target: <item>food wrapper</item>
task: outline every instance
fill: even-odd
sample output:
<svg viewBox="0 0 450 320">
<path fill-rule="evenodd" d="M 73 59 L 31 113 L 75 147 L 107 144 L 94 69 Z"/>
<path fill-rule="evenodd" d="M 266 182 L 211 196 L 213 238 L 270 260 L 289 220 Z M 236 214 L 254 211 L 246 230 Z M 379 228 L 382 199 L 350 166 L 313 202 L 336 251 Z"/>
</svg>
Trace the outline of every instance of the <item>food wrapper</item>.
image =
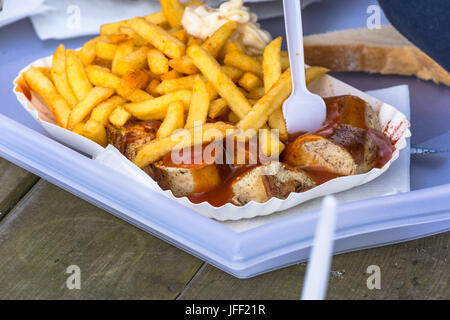
<svg viewBox="0 0 450 320">
<path fill-rule="evenodd" d="M 105 149 L 84 137 L 57 126 L 54 118 L 48 107 L 41 98 L 32 92 L 27 91 L 22 75 L 25 70 L 31 67 L 51 67 L 51 56 L 36 61 L 22 70 L 14 81 L 14 91 L 20 103 L 43 127 L 48 134 L 56 140 L 85 154 L 91 156 L 93 160 L 126 174 L 134 179 L 152 192 L 162 193 L 170 199 L 178 202 L 208 217 L 222 221 L 229 220 L 236 220 L 266 215 L 291 208 L 312 199 L 350 189 L 366 183 L 375 179 L 388 170 L 392 163 L 398 159 L 400 150 L 406 147 L 406 139 L 410 137 L 409 124 L 405 115 L 392 106 L 383 102 L 328 75 L 322 76 L 308 86 L 311 91 L 323 97 L 328 97 L 342 95 L 352 95 L 357 96 L 369 103 L 378 114 L 383 132 L 395 142 L 395 150 L 390 161 L 381 168 L 375 168 L 364 174 L 336 178 L 302 193 L 292 193 L 285 199 L 272 198 L 265 203 L 250 202 L 243 206 L 237 206 L 229 203 L 219 207 L 215 207 L 206 202 L 198 204 L 191 203 L 186 197 L 178 198 L 173 195 L 171 191 L 163 191 L 154 180 L 122 155 L 117 149 L 110 145 Z"/>
</svg>

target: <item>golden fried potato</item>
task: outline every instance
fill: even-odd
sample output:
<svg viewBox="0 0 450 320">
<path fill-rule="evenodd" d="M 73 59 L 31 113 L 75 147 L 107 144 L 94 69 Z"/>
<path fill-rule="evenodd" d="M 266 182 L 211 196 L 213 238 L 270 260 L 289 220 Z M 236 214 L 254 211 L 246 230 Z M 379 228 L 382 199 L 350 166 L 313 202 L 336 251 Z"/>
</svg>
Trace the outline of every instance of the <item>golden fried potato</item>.
<svg viewBox="0 0 450 320">
<path fill-rule="evenodd" d="M 118 32 L 128 35 L 129 38 L 133 40 L 135 46 L 145 46 L 149 43 L 136 32 L 132 29 L 128 27 L 121 27 Z"/>
<path fill-rule="evenodd" d="M 200 76 L 196 76 L 193 86 L 191 99 L 188 116 L 186 121 L 185 128 L 188 129 L 197 125 L 204 124 L 207 118 L 210 102 L 209 94 L 206 85 Z"/>
<path fill-rule="evenodd" d="M 53 82 L 57 90 L 68 103 L 72 107 L 76 106 L 78 100 L 70 86 L 66 70 L 66 51 L 62 43 L 55 52 L 53 56 L 52 64 L 51 69 L 51 74 Z"/>
<path fill-rule="evenodd" d="M 222 122 L 218 122 L 214 123 L 207 123 L 200 127 L 196 127 L 190 129 L 178 130 L 172 135 L 162 138 L 156 139 L 152 141 L 140 148 L 133 162 L 139 167 L 142 168 L 158 160 L 168 153 L 175 149 L 176 150 L 180 150 L 186 147 L 192 146 L 196 143 L 201 144 L 209 143 L 217 139 L 223 139 L 227 134 L 231 134 L 237 129 L 233 126 Z M 196 135 L 200 134 L 200 139 L 194 139 L 194 131 Z M 200 132 L 198 132 L 199 128 L 200 128 Z"/>
<path fill-rule="evenodd" d="M 180 26 L 184 13 L 184 7 L 180 2 L 179 0 L 160 0 L 160 4 L 162 8 L 162 13 L 163 11 L 164 15 L 169 23 L 170 26 L 173 27 Z"/>
<path fill-rule="evenodd" d="M 185 108 L 182 101 L 176 101 L 169 104 L 168 108 L 167 113 L 162 123 L 157 132 L 157 138 L 163 138 L 171 135 L 175 130 L 183 128 L 184 124 L 184 112 Z"/>
<path fill-rule="evenodd" d="M 254 58 L 247 55 L 247 54 L 236 51 L 232 51 L 226 55 L 224 61 L 225 65 L 231 66 L 239 69 L 246 72 L 250 72 L 254 73 L 258 75 L 262 75 L 263 71 L 261 63 Z"/>
<path fill-rule="evenodd" d="M 158 87 L 161 82 L 160 80 L 156 79 L 152 79 L 149 84 L 145 90 L 150 94 L 154 96 L 156 96 L 161 95 L 156 92 L 156 88 Z"/>
<path fill-rule="evenodd" d="M 104 147 L 106 147 L 107 143 L 107 137 L 105 127 L 100 123 L 90 119 L 90 120 L 87 121 L 83 127 L 83 133 L 82 135 Z"/>
<path fill-rule="evenodd" d="M 100 41 L 98 43 L 97 41 L 95 48 L 96 56 L 99 58 L 106 60 L 113 60 L 118 47 L 116 44 Z"/>
<path fill-rule="evenodd" d="M 130 71 L 137 69 L 142 69 L 146 66 L 147 62 L 147 52 L 149 51 L 148 47 L 141 47 L 129 54 L 125 55 L 118 59 L 115 68 L 116 68 L 115 72 L 119 75 L 123 75 Z"/>
<path fill-rule="evenodd" d="M 191 90 L 180 90 L 153 99 L 141 102 L 133 103 L 128 103 L 124 105 L 127 110 L 135 117 L 141 120 L 162 120 L 166 116 L 167 110 L 169 104 L 175 101 L 182 101 L 187 109 L 190 104 L 191 98 Z"/>
<path fill-rule="evenodd" d="M 69 117 L 71 110 L 71 108 L 67 102 L 60 94 L 55 87 L 51 80 L 44 75 L 38 68 L 31 68 L 23 73 L 24 78 L 30 88 L 35 92 L 40 95 L 49 107 L 56 119 L 59 126 L 66 128 Z"/>
<path fill-rule="evenodd" d="M 147 53 L 147 60 L 149 68 L 151 72 L 157 75 L 161 75 L 169 72 L 169 61 L 167 57 L 162 53 L 158 50 L 154 49 L 150 49 Z"/>
<path fill-rule="evenodd" d="M 94 65 L 90 65 L 86 67 L 87 76 L 89 80 L 94 86 L 98 86 L 112 89 L 117 90 L 120 86 L 121 78 L 116 75 L 110 72 L 109 68 L 106 68 Z"/>
<path fill-rule="evenodd" d="M 282 74 L 281 53 L 282 38 L 278 37 L 271 42 L 265 49 L 263 53 L 264 86 L 266 92 L 268 92 L 272 86 L 276 83 Z M 279 136 L 282 141 L 286 141 L 288 138 L 288 134 L 285 120 L 283 114 L 282 109 L 280 108 L 273 112 L 270 116 L 268 124 L 271 128 L 279 131 Z"/>
<path fill-rule="evenodd" d="M 112 66 L 111 69 L 113 73 L 117 73 L 117 64 L 119 60 L 123 57 L 128 55 L 132 53 L 134 49 L 134 41 L 126 41 L 118 45 L 114 58 L 112 62 Z"/>
<path fill-rule="evenodd" d="M 244 48 L 239 42 L 235 41 L 227 41 L 219 54 L 219 59 L 222 60 L 223 60 L 228 53 L 235 51 L 243 53 L 245 53 L 245 49 Z"/>
<path fill-rule="evenodd" d="M 180 41 L 174 37 L 164 29 L 157 25 L 147 21 L 141 18 L 136 18 L 131 20 L 130 27 L 135 31 L 142 37 L 160 51 L 170 58 L 178 58 L 184 55 L 186 49 L 185 44 Z"/>
<path fill-rule="evenodd" d="M 306 84 L 308 85 L 317 78 L 329 72 L 330 70 L 326 68 L 322 67 L 312 66 L 314 67 L 310 67 L 305 70 L 306 76 Z"/>
<path fill-rule="evenodd" d="M 139 69 L 135 69 L 126 73 L 122 78 L 120 86 L 121 88 L 121 93 L 126 97 L 131 96 L 134 91 L 140 89 L 146 88 L 150 80 L 150 76 L 146 72 Z"/>
<path fill-rule="evenodd" d="M 145 16 L 144 15 L 144 19 L 149 22 L 164 27 L 169 24 L 163 12 L 161 11 L 159 11 Z"/>
<path fill-rule="evenodd" d="M 114 90 L 108 88 L 98 87 L 94 87 L 83 100 L 78 103 L 75 108 L 72 109 L 69 118 L 67 126 L 69 130 L 73 129 L 77 123 L 81 122 L 91 112 L 94 107 L 114 94 Z"/>
<path fill-rule="evenodd" d="M 121 21 L 104 24 L 100 26 L 100 34 L 103 35 L 111 35 L 119 32 L 121 27 L 127 27 L 129 23 L 129 20 L 123 20 Z"/>
<path fill-rule="evenodd" d="M 212 56 L 216 58 L 219 54 L 226 42 L 238 27 L 240 25 L 235 21 L 231 20 L 226 23 L 220 27 L 217 31 L 202 44 L 202 47 L 208 51 Z"/>
<path fill-rule="evenodd" d="M 246 72 L 241 78 L 238 82 L 239 85 L 247 91 L 250 91 L 258 87 L 262 86 L 263 83 L 261 79 L 256 75 L 250 72 Z"/>
<path fill-rule="evenodd" d="M 237 68 L 229 66 L 224 65 L 220 67 L 222 68 L 222 69 L 229 78 L 234 82 L 238 82 L 239 79 L 243 76 L 244 72 Z"/>
<path fill-rule="evenodd" d="M 208 113 L 208 117 L 212 119 L 214 119 L 223 115 L 224 115 L 228 108 L 228 106 L 226 102 L 223 98 L 219 98 L 212 101 L 211 100 L 210 107 Z"/>
<path fill-rule="evenodd" d="M 264 86 L 267 93 L 272 86 L 280 77 L 282 72 L 281 59 L 281 52 L 282 38 L 278 37 L 271 42 L 264 50 L 263 55 Z"/>
<path fill-rule="evenodd" d="M 109 122 L 115 126 L 117 127 L 121 127 L 131 118 L 131 114 L 122 106 L 117 106 L 111 113 L 109 117 Z"/>
<path fill-rule="evenodd" d="M 106 41 L 109 39 L 105 36 L 100 36 L 90 40 L 84 44 L 79 53 L 79 56 L 84 65 L 86 66 L 93 63 L 96 57 L 96 43 L 100 41 Z"/>
<path fill-rule="evenodd" d="M 68 50 L 66 53 L 66 71 L 68 80 L 71 88 L 79 101 L 83 100 L 89 92 L 93 87 L 90 82 L 88 78 L 83 64 L 81 60 L 75 52 Z"/>
<path fill-rule="evenodd" d="M 292 82 L 290 68 L 284 72 L 280 78 L 262 98 L 254 105 L 252 109 L 237 125 L 240 129 L 246 130 L 251 128 L 256 129 L 262 128 L 266 123 L 273 112 L 282 106 L 283 102 L 290 96 L 292 89 Z"/>
<path fill-rule="evenodd" d="M 199 73 L 198 69 L 190 58 L 189 58 L 185 56 L 179 58 L 170 60 L 169 62 L 169 66 L 175 70 L 180 73 L 191 75 Z"/>
<path fill-rule="evenodd" d="M 171 28 L 173 29 L 169 30 L 169 33 L 180 41 L 185 44 L 188 42 L 188 38 L 189 36 L 186 30 L 181 27 L 183 26 L 178 26 L 180 27 Z"/>
<path fill-rule="evenodd" d="M 187 52 L 187 56 L 191 58 L 197 67 L 213 86 L 221 97 L 226 100 L 231 110 L 239 116 L 239 118 L 242 118 L 251 110 L 251 106 L 246 98 L 233 82 L 225 73 L 217 61 L 204 49 L 195 45 L 188 48 Z"/>
<path fill-rule="evenodd" d="M 99 104 L 92 110 L 90 117 L 91 120 L 94 120 L 104 125 L 105 127 L 108 123 L 108 119 L 112 111 L 117 107 L 126 103 L 125 99 L 117 95 L 115 95 L 110 98 Z"/>
<path fill-rule="evenodd" d="M 160 76 L 160 78 L 162 81 L 167 80 L 176 79 L 182 77 L 182 74 L 175 70 L 172 70 Z"/>
</svg>

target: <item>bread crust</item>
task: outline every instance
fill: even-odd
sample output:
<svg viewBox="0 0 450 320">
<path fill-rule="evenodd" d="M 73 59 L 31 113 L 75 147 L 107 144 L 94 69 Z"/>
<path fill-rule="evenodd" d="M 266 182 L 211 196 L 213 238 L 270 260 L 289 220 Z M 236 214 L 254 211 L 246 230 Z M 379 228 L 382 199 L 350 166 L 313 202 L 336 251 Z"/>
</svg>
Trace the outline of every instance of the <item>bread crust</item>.
<svg viewBox="0 0 450 320">
<path fill-rule="evenodd" d="M 430 57 L 413 45 L 408 43 L 406 38 L 402 44 L 394 46 L 390 44 L 374 43 L 369 42 L 365 43 L 356 39 L 354 44 L 347 41 L 339 41 L 339 32 L 337 32 L 335 40 L 324 43 L 323 39 L 317 38 L 322 35 L 313 35 L 304 38 L 305 60 L 307 64 L 321 66 L 328 68 L 334 71 L 360 71 L 372 73 L 391 74 L 404 75 L 409 76 L 414 75 L 419 78 L 425 80 L 431 80 L 438 84 L 440 83 L 450 86 L 450 74 Z M 331 40 L 331 34 L 326 38 Z"/>
</svg>

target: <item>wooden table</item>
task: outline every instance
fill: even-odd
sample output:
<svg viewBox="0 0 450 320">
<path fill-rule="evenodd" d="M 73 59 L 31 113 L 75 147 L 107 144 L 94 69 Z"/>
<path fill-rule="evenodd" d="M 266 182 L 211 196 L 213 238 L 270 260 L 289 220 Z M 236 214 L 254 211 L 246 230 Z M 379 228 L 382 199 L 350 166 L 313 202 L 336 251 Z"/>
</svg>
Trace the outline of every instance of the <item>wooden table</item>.
<svg viewBox="0 0 450 320">
<path fill-rule="evenodd" d="M 0 158 L 0 299 L 230 299 L 299 299 L 306 267 L 304 263 L 245 280 L 237 279 L 170 245 L 136 228 L 100 209 Z M 328 299 L 450 299 L 450 269 L 449 256 L 450 232 L 430 237 L 395 245 L 339 255 L 334 258 L 329 284 Z M 368 290 L 366 283 L 369 276 L 366 272 L 369 265 L 378 265 L 381 270 L 381 290 Z M 65 272 L 70 265 L 80 266 L 81 274 L 81 289 L 69 290 L 65 284 L 69 275 Z"/>
</svg>

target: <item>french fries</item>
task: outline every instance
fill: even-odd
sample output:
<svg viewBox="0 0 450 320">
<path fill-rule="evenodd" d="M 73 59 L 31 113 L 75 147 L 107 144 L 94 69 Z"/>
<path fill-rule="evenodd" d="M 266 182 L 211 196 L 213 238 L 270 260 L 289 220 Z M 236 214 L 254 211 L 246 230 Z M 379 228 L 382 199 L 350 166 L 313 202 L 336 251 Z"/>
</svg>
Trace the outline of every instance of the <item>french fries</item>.
<svg viewBox="0 0 450 320">
<path fill-rule="evenodd" d="M 100 36 L 90 40 L 84 44 L 79 53 L 79 56 L 84 65 L 87 66 L 93 63 L 96 57 L 96 43 L 100 41 L 106 41 L 107 38 L 104 36 Z"/>
<path fill-rule="evenodd" d="M 280 78 L 262 98 L 254 105 L 252 110 L 236 125 L 243 130 L 252 129 L 259 129 L 263 127 L 268 120 L 270 115 L 276 110 L 281 107 L 284 101 L 290 96 L 292 89 L 292 82 L 290 69 L 287 69 Z"/>
<path fill-rule="evenodd" d="M 121 92 L 124 97 L 130 97 L 137 89 L 141 89 L 145 88 L 148 84 L 150 80 L 150 76 L 145 72 L 139 69 L 135 69 L 126 73 L 121 80 L 120 87 Z"/>
<path fill-rule="evenodd" d="M 132 41 L 125 41 L 120 44 L 119 44 L 115 53 L 115 55 L 112 62 L 112 67 L 111 69 L 113 73 L 117 73 L 117 64 L 119 60 L 123 57 L 128 55 L 132 53 L 134 48 L 134 42 Z"/>
<path fill-rule="evenodd" d="M 104 24 L 100 26 L 100 34 L 103 35 L 110 35 L 116 33 L 118 33 L 122 27 L 127 27 L 129 24 L 129 20 L 124 20 L 122 21 L 114 22 L 106 24 Z"/>
<path fill-rule="evenodd" d="M 184 11 L 184 5 L 183 7 L 179 0 L 160 0 L 160 2 L 164 15 L 169 23 L 170 26 L 173 27 L 179 26 L 181 25 L 181 21 L 183 17 Z"/>
<path fill-rule="evenodd" d="M 154 24 L 159 25 L 162 27 L 168 25 L 168 21 L 167 21 L 166 17 L 162 11 L 158 11 L 160 12 L 157 12 L 144 16 L 144 19 L 149 22 Z"/>
<path fill-rule="evenodd" d="M 280 77 L 282 72 L 281 55 L 281 50 L 282 38 L 278 37 L 269 44 L 265 49 L 263 53 L 263 61 L 264 83 L 265 92 L 268 92 L 273 85 Z M 282 110 L 283 109 L 279 108 L 272 113 L 269 118 L 269 125 L 271 128 L 279 131 L 279 136 L 281 140 L 286 141 L 288 138 L 288 134 L 285 120 L 283 114 Z"/>
<path fill-rule="evenodd" d="M 196 66 L 214 87 L 221 97 L 226 100 L 231 110 L 238 115 L 239 118 L 243 118 L 251 109 L 251 106 L 246 98 L 233 82 L 225 73 L 219 64 L 209 52 L 197 45 L 193 45 L 187 49 L 187 56 L 191 58 Z"/>
<path fill-rule="evenodd" d="M 167 112 L 168 105 L 173 102 L 177 101 L 181 101 L 184 103 L 186 110 L 190 104 L 192 94 L 190 90 L 181 90 L 171 93 L 149 100 L 141 102 L 133 103 L 128 103 L 123 106 L 137 119 L 144 120 L 163 120 Z"/>
<path fill-rule="evenodd" d="M 258 87 L 262 86 L 263 82 L 262 81 L 259 77 L 254 74 L 250 72 L 246 72 L 241 78 L 238 82 L 239 85 L 247 91 L 250 91 Z"/>
<path fill-rule="evenodd" d="M 79 101 L 83 100 L 92 88 L 92 86 L 87 76 L 84 66 L 82 62 L 75 52 L 68 50 L 66 54 L 66 71 L 68 80 L 71 88 L 72 88 L 75 95 Z"/>
<path fill-rule="evenodd" d="M 216 58 L 220 52 L 226 42 L 238 27 L 238 22 L 231 20 L 226 23 L 220 27 L 217 31 L 202 44 L 202 47 L 209 52 L 212 56 Z"/>
<path fill-rule="evenodd" d="M 250 99 L 253 99 L 258 100 L 264 96 L 265 92 L 265 88 L 263 87 L 259 87 L 250 91 L 247 97 Z"/>
<path fill-rule="evenodd" d="M 224 61 L 225 65 L 231 66 L 239 69 L 245 72 L 250 72 L 254 73 L 258 75 L 262 75 L 263 71 L 261 63 L 256 60 L 255 58 L 251 57 L 244 53 L 236 51 L 232 51 L 226 55 Z"/>
<path fill-rule="evenodd" d="M 92 110 L 94 107 L 114 94 L 114 90 L 108 88 L 98 87 L 94 87 L 82 101 L 76 105 L 76 107 L 71 110 L 67 126 L 69 130 L 74 129 L 75 125 L 82 121 Z"/>
<path fill-rule="evenodd" d="M 162 123 L 157 132 L 157 138 L 163 138 L 169 136 L 177 129 L 183 128 L 184 122 L 184 112 L 185 108 L 182 101 L 176 101 L 169 104 L 168 108 L 167 113 Z"/>
<path fill-rule="evenodd" d="M 67 76 L 66 67 L 66 51 L 62 43 L 55 52 L 53 56 L 52 64 L 51 69 L 51 75 L 54 83 L 58 91 L 69 104 L 69 106 L 73 107 L 79 102 L 70 86 Z"/>
<path fill-rule="evenodd" d="M 273 129 L 278 130 L 280 139 L 283 141 L 287 141 L 289 139 L 288 130 L 287 132 L 286 122 L 283 113 L 282 108 L 279 108 L 274 111 L 270 116 L 268 122 L 269 126 Z"/>
<path fill-rule="evenodd" d="M 66 128 L 71 110 L 71 108 L 63 97 L 59 93 L 54 85 L 49 78 L 48 78 L 37 68 L 32 68 L 26 71 L 25 71 L 23 75 L 25 80 L 32 90 L 39 94 L 47 104 L 56 118 L 57 122 L 61 127 Z"/>
<path fill-rule="evenodd" d="M 219 57 L 222 61 L 224 59 L 227 54 L 233 51 L 237 51 L 243 53 L 245 53 L 245 49 L 244 48 L 239 42 L 235 41 L 227 41 L 223 47 L 219 55 Z"/>
<path fill-rule="evenodd" d="M 115 108 L 126 103 L 125 99 L 119 96 L 116 95 L 103 102 L 98 105 L 92 110 L 90 118 L 92 120 L 94 120 L 104 125 L 105 127 L 108 123 L 110 114 Z"/>
<path fill-rule="evenodd" d="M 156 88 L 155 86 L 154 92 L 160 95 L 168 94 L 168 93 L 183 89 L 192 89 L 194 81 L 195 81 L 196 77 L 196 75 L 190 75 L 192 76 L 181 77 L 179 78 L 163 80 Z"/>
<path fill-rule="evenodd" d="M 224 65 L 221 67 L 224 73 L 234 82 L 238 82 L 239 79 L 243 76 L 244 72 L 237 68 L 229 66 Z"/>
<path fill-rule="evenodd" d="M 329 69 L 322 67 L 318 67 L 314 66 L 316 67 L 311 67 L 306 69 L 305 74 L 306 72 L 306 84 L 308 85 L 317 78 L 329 72 Z"/>
<path fill-rule="evenodd" d="M 79 135 L 84 136 L 84 134 L 83 130 L 85 125 L 85 122 L 81 122 L 76 125 L 75 126 L 72 130 L 72 132 L 73 132 Z"/>
<path fill-rule="evenodd" d="M 115 68 L 115 72 L 119 75 L 123 75 L 130 71 L 137 69 L 142 69 L 146 66 L 147 62 L 147 57 L 148 47 L 141 47 L 135 51 L 134 51 L 127 55 L 123 56 L 117 60 Z"/>
<path fill-rule="evenodd" d="M 195 80 L 193 85 L 191 101 L 188 116 L 186 122 L 185 128 L 188 129 L 195 126 L 200 125 L 205 123 L 208 115 L 208 111 L 210 102 L 209 94 L 206 85 L 203 81 L 200 76 L 197 76 Z"/>
<path fill-rule="evenodd" d="M 109 122 L 115 126 L 117 127 L 121 127 L 131 118 L 131 114 L 122 106 L 117 106 L 112 112 L 109 117 Z"/>
<path fill-rule="evenodd" d="M 116 44 L 100 41 L 96 43 L 95 48 L 95 52 L 97 57 L 105 60 L 113 60 L 115 56 L 116 50 L 117 52 L 117 46 Z"/>
<path fill-rule="evenodd" d="M 273 131 L 268 128 L 264 128 L 259 130 L 259 141 L 260 149 L 263 154 L 269 158 L 275 158 L 279 156 L 283 151 L 285 149 L 285 145 L 281 142 L 277 136 L 275 136 Z"/>
<path fill-rule="evenodd" d="M 180 26 L 169 30 L 169 32 L 170 34 L 183 43 L 186 44 L 188 40 L 188 35 L 186 31 Z"/>
<path fill-rule="evenodd" d="M 149 68 L 151 72 L 157 75 L 161 75 L 169 72 L 169 60 L 159 51 L 155 49 L 150 49 L 147 54 L 147 59 Z"/>
<path fill-rule="evenodd" d="M 180 41 L 174 37 L 164 29 L 157 25 L 147 21 L 141 18 L 136 18 L 131 20 L 130 25 L 131 28 L 147 41 L 167 56 L 171 58 L 178 58 L 184 55 L 185 51 L 185 44 Z"/>
<path fill-rule="evenodd" d="M 158 160 L 168 153 L 174 150 L 180 150 L 186 147 L 192 146 L 195 144 L 203 144 L 212 142 L 218 137 L 223 138 L 228 134 L 232 134 L 236 128 L 232 125 L 221 122 L 214 123 L 207 123 L 200 127 L 194 127 L 188 130 L 186 129 L 178 131 L 167 137 L 157 139 L 152 141 L 140 148 L 133 162 L 139 167 L 142 168 Z M 194 131 L 197 136 L 200 135 L 200 139 L 195 139 L 194 136 Z"/>
<path fill-rule="evenodd" d="M 281 57 L 281 50 L 282 38 L 278 37 L 271 42 L 264 50 L 263 55 L 263 62 L 264 84 L 266 93 L 272 86 L 280 77 L 282 72 Z"/>
<path fill-rule="evenodd" d="M 104 147 L 106 147 L 107 143 L 107 136 L 105 128 L 102 124 L 94 120 L 89 119 L 84 125 L 82 131 L 82 135 L 95 142 Z"/>
<path fill-rule="evenodd" d="M 191 75 L 199 73 L 198 69 L 194 64 L 191 59 L 185 56 L 182 56 L 182 57 L 175 59 L 170 60 L 169 62 L 169 66 L 178 72 L 185 74 Z"/>
<path fill-rule="evenodd" d="M 208 117 L 212 119 L 214 119 L 218 117 L 223 115 L 226 111 L 228 106 L 227 105 L 226 101 L 222 98 L 219 98 L 212 101 L 211 100 L 210 107 L 208 113 Z"/>
<path fill-rule="evenodd" d="M 153 97 L 145 91 L 144 91 L 140 89 L 136 89 L 132 94 L 126 98 L 132 102 L 139 102 L 146 101 L 152 99 L 153 99 Z M 123 96 L 121 88 L 120 87 L 117 91 L 118 94 L 122 96 Z"/>
<path fill-rule="evenodd" d="M 160 80 L 156 79 L 152 79 L 149 84 L 145 90 L 150 94 L 154 96 L 158 96 L 159 95 L 156 91 L 156 89 L 159 85 L 161 82 Z"/>
<path fill-rule="evenodd" d="M 116 90 L 120 85 L 121 80 L 120 77 L 110 72 L 110 70 L 106 68 L 94 65 L 90 65 L 86 67 L 86 72 L 89 80 L 94 86 L 98 86 L 112 89 Z"/>
<path fill-rule="evenodd" d="M 175 70 L 172 70 L 160 76 L 160 78 L 162 81 L 167 80 L 174 79 L 182 77 L 181 73 Z"/>
<path fill-rule="evenodd" d="M 128 35 L 129 38 L 133 40 L 135 46 L 144 46 L 148 44 L 146 40 L 143 38 L 137 33 L 132 29 L 128 27 L 121 27 L 118 31 L 122 33 Z"/>
</svg>

